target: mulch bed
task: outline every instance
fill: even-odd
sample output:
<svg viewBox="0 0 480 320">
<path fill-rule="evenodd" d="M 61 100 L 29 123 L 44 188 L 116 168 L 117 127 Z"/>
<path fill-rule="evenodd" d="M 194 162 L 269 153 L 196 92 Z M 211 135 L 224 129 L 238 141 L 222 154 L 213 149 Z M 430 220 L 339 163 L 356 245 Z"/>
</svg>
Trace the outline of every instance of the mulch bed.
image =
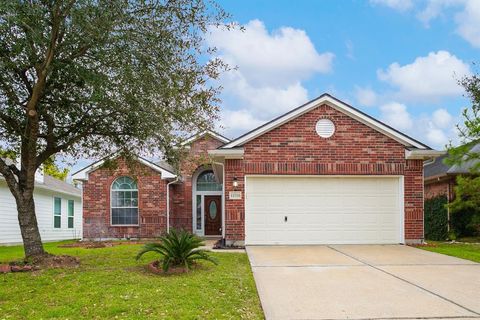
<svg viewBox="0 0 480 320">
<path fill-rule="evenodd" d="M 165 273 L 160 265 L 160 263 L 158 260 L 150 263 L 146 266 L 147 270 L 152 273 L 162 275 L 166 275 L 181 274 L 190 271 L 186 269 L 187 268 L 181 266 L 177 267 L 170 267 L 168 271 L 166 272 Z"/>
<path fill-rule="evenodd" d="M 132 241 L 128 240 L 130 241 L 82 241 L 71 243 L 60 245 L 57 247 L 66 248 L 85 248 L 90 249 L 101 248 L 112 247 L 120 245 L 142 244 L 145 244 L 145 241 Z"/>
<path fill-rule="evenodd" d="M 35 258 L 31 261 L 25 261 L 23 260 L 10 262 L 9 264 L 0 264 L 0 273 L 19 272 L 28 272 L 35 271 L 43 269 L 58 268 L 74 268 L 79 266 L 80 262 L 78 258 L 66 255 L 53 255 L 47 254 L 40 257 Z"/>
</svg>

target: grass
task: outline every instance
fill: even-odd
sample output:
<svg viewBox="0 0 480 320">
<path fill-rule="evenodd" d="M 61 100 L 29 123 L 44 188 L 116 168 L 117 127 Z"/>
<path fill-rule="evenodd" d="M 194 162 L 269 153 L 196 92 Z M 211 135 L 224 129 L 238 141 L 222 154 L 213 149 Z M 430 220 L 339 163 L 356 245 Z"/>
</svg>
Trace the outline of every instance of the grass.
<svg viewBox="0 0 480 320">
<path fill-rule="evenodd" d="M 433 244 L 435 246 L 422 246 L 418 248 L 426 250 L 443 254 L 460 258 L 469 260 L 480 263 L 480 244 L 476 243 L 456 243 L 442 242 L 428 241 L 429 244 Z"/>
<path fill-rule="evenodd" d="M 89 249 L 81 248 L 58 248 L 59 243 L 49 243 L 44 245 L 49 253 L 79 256 L 82 265 L 75 269 L 52 269 L 29 273 L 18 273 L 0 274 L 0 319 L 197 319 L 263 319 L 263 314 L 246 254 L 242 253 L 211 253 L 219 262 L 218 266 L 207 263 L 201 263 L 198 269 L 192 272 L 178 275 L 161 276 L 148 273 L 143 266 L 155 259 L 155 255 L 147 254 L 137 263 L 134 258 L 140 247 L 139 245 L 123 245 L 106 248 Z M 0 247 L 0 263 L 22 258 L 24 249 L 17 247 Z"/>
</svg>

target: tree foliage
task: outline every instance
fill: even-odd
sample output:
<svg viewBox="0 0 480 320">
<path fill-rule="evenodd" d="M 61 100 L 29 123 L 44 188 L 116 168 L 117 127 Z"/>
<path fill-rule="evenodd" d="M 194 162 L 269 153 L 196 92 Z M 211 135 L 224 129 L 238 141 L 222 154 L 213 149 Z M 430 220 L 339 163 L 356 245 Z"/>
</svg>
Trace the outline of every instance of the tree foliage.
<svg viewBox="0 0 480 320">
<path fill-rule="evenodd" d="M 462 164 L 469 163 L 470 169 L 473 173 L 480 173 L 480 153 L 478 149 L 472 149 L 473 145 L 480 143 L 480 78 L 479 74 L 473 74 L 475 75 L 465 77 L 458 82 L 465 89 L 466 95 L 469 99 L 471 103 L 470 107 L 464 109 L 462 113 L 463 117 L 463 124 L 459 124 L 457 127 L 462 143 L 458 146 L 454 146 L 450 145 L 448 149 L 449 157 L 446 162 L 450 164 Z"/>
<path fill-rule="evenodd" d="M 445 195 L 441 195 L 434 198 L 425 200 L 424 207 L 425 227 L 424 225 L 425 233 L 425 238 L 428 240 L 444 241 L 448 236 L 448 223 L 447 198 Z"/>
<path fill-rule="evenodd" d="M 65 168 L 61 168 L 56 164 L 54 155 L 49 158 L 43 164 L 43 169 L 44 173 L 53 177 L 60 180 L 65 181 L 68 175 L 69 171 L 69 169 Z"/>
<path fill-rule="evenodd" d="M 456 236 L 460 237 L 471 236 L 476 236 L 480 235 L 480 177 L 466 177 L 458 176 L 456 181 L 455 192 L 455 200 L 450 203 L 451 217 L 451 225 L 455 232 Z"/>
<path fill-rule="evenodd" d="M 0 160 L 0 170 L 17 202 L 19 219 L 27 255 L 42 253 L 34 212 L 33 193 L 35 171 L 58 152 L 74 159 L 81 157 L 100 157 L 117 150 L 132 154 L 141 151 L 162 152 L 171 158 L 174 143 L 192 131 L 210 127 L 218 112 L 218 88 L 210 85 L 226 67 L 221 60 L 208 58 L 213 49 L 205 47 L 203 37 L 211 25 L 222 26 L 227 16 L 223 10 L 208 0 L 142 0 L 138 1 L 54 0 L 45 1 L 3 0 L 0 4 L 0 144 L 10 151 L 20 154 L 20 168 Z"/>
</svg>

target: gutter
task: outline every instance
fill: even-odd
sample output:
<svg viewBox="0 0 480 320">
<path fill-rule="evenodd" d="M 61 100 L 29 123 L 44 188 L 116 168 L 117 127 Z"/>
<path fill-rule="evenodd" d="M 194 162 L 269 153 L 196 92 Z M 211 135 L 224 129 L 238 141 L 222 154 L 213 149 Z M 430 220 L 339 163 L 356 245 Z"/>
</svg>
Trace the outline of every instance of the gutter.
<svg viewBox="0 0 480 320">
<path fill-rule="evenodd" d="M 222 199 L 222 245 L 225 245 L 225 219 L 226 215 L 225 208 L 225 200 L 226 196 L 225 191 L 225 164 L 221 162 L 211 161 L 215 164 L 222 166 L 222 172 L 223 170 L 222 179 L 222 190 L 223 194 Z"/>
<path fill-rule="evenodd" d="M 167 188 L 166 192 L 167 204 L 166 220 L 167 233 L 169 233 L 170 228 L 170 224 L 169 220 L 170 216 L 170 185 L 178 182 L 179 180 L 178 176 L 176 179 L 168 183 L 167 182 L 166 188 Z"/>
<path fill-rule="evenodd" d="M 237 149 L 219 149 L 209 150 L 208 153 L 211 157 L 215 158 L 234 159 L 243 159 L 244 154 L 244 150 L 243 148 L 239 148 Z"/>
<path fill-rule="evenodd" d="M 405 159 L 410 160 L 424 160 L 433 159 L 441 156 L 445 154 L 447 152 L 445 151 L 430 150 L 418 149 L 414 149 L 410 150 L 406 149 L 405 152 Z"/>
</svg>

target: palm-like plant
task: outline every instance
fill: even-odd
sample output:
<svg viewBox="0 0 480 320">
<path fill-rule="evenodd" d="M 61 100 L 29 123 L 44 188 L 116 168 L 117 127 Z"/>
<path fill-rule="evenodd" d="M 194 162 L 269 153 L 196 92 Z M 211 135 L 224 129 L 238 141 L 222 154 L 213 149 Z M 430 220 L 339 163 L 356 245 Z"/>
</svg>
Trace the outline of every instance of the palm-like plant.
<svg viewBox="0 0 480 320">
<path fill-rule="evenodd" d="M 177 231 L 172 229 L 170 232 L 160 237 L 160 242 L 156 243 L 146 243 L 136 257 L 137 261 L 144 254 L 148 252 L 154 252 L 160 254 L 159 264 L 161 264 L 164 272 L 168 271 L 171 266 L 184 266 L 186 270 L 190 270 L 194 262 L 198 260 L 205 260 L 217 264 L 216 260 L 208 255 L 208 251 L 200 248 L 200 247 L 205 245 L 202 239 L 186 231 Z"/>
</svg>

